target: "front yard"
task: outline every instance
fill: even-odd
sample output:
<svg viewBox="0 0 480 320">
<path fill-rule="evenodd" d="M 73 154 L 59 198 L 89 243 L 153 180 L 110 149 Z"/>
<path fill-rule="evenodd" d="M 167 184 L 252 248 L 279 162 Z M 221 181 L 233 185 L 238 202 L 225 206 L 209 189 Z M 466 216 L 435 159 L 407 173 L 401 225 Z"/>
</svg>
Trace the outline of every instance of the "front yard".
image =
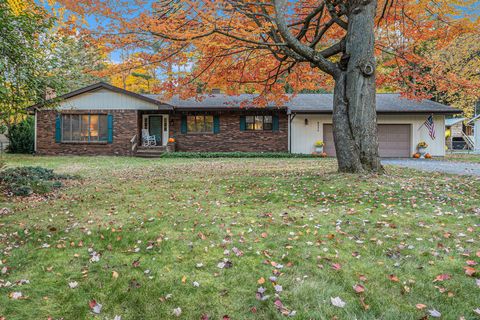
<svg viewBox="0 0 480 320">
<path fill-rule="evenodd" d="M 449 176 L 389 167 L 387 176 L 363 177 L 337 174 L 333 159 L 164 159 L 7 156 L 9 166 L 36 165 L 52 168 L 57 172 L 79 175 L 82 179 L 67 181 L 67 187 L 48 197 L 0 198 L 0 212 L 0 319 L 178 319 L 280 319 L 290 316 L 296 319 L 416 319 L 439 316 L 443 319 L 476 319 L 480 293 L 479 267 L 480 257 L 480 178 Z"/>
</svg>

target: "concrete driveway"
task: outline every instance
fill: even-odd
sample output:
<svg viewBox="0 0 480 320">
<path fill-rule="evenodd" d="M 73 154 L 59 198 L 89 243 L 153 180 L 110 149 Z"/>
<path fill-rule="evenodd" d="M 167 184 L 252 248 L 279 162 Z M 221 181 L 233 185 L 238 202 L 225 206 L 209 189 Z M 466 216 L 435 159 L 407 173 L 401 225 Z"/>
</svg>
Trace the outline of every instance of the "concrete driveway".
<svg viewBox="0 0 480 320">
<path fill-rule="evenodd" d="M 414 159 L 382 159 L 382 164 L 387 165 L 392 165 L 416 169 L 424 171 L 438 172 L 451 174 L 480 176 L 480 163 L 473 163 L 457 162 L 436 160 Z"/>
</svg>

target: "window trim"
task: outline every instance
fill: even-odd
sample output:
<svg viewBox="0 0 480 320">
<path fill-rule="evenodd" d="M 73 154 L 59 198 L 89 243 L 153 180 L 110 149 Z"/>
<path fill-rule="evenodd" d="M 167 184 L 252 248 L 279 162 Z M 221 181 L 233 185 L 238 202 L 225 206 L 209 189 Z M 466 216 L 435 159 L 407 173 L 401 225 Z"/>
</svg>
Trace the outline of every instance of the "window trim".
<svg viewBox="0 0 480 320">
<path fill-rule="evenodd" d="M 267 114 L 248 114 L 246 115 L 245 116 L 245 131 L 248 132 L 273 132 L 273 115 Z M 251 129 L 249 128 L 249 124 L 251 124 L 255 125 L 255 118 L 257 117 L 262 117 L 262 128 L 260 129 Z M 253 117 L 254 121 L 252 124 L 252 122 L 248 122 L 248 117 Z M 268 123 L 270 125 L 270 129 L 265 129 L 265 123 Z M 265 119 L 266 117 L 270 117 L 271 121 L 272 122 L 266 122 Z"/>
<path fill-rule="evenodd" d="M 60 126 L 61 134 L 61 143 L 66 144 L 108 144 L 108 114 L 104 113 L 61 113 L 61 128 Z M 80 140 L 65 140 L 64 129 L 65 120 L 64 122 L 64 116 L 79 116 L 80 118 L 79 128 L 81 133 L 82 125 L 81 120 L 83 116 L 88 116 L 89 121 L 88 128 L 88 140 L 84 141 Z M 90 124 L 91 120 L 91 116 L 98 116 L 99 137 L 97 141 L 91 141 Z M 107 134 L 105 140 L 100 140 L 100 117 L 103 116 L 106 118 L 106 129 Z M 70 135 L 72 132 L 72 126 L 70 121 Z"/>
<path fill-rule="evenodd" d="M 213 114 L 205 113 L 191 113 L 193 114 L 188 114 L 184 117 L 186 117 L 185 122 L 186 120 L 186 134 L 198 135 L 199 134 L 214 134 L 215 132 L 215 127 L 214 129 L 215 123 L 215 117 Z M 212 123 L 211 130 L 209 131 L 193 131 L 189 130 L 189 117 L 195 117 L 195 127 L 197 123 L 196 121 L 196 117 L 203 117 L 203 128 L 206 128 L 206 118 L 208 117 L 212 117 Z"/>
</svg>

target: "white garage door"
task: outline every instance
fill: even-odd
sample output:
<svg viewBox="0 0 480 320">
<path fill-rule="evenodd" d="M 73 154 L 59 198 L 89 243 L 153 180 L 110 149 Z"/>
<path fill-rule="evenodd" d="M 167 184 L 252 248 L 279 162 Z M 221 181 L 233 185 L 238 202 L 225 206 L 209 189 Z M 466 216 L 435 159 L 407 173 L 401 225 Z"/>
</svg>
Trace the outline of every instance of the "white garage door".
<svg viewBox="0 0 480 320">
<path fill-rule="evenodd" d="M 410 153 L 411 147 L 410 142 L 411 126 L 407 124 L 380 124 L 378 128 L 379 152 L 381 157 L 410 157 Z M 335 148 L 333 138 L 332 125 L 326 123 L 323 128 L 324 135 L 325 151 L 328 156 L 335 156 Z"/>
</svg>

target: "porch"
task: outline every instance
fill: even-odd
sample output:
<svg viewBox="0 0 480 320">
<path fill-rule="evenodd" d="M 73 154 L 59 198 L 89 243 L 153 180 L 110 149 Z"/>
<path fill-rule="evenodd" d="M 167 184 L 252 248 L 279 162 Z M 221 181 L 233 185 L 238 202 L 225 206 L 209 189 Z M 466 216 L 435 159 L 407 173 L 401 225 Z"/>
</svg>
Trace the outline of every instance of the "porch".
<svg viewBox="0 0 480 320">
<path fill-rule="evenodd" d="M 137 131 L 130 142 L 131 142 L 131 151 L 132 155 L 144 157 L 153 157 L 160 156 L 162 153 L 167 151 L 171 118 L 169 114 L 165 112 L 161 113 L 157 111 L 143 110 L 139 110 L 137 114 L 138 119 Z"/>
</svg>

